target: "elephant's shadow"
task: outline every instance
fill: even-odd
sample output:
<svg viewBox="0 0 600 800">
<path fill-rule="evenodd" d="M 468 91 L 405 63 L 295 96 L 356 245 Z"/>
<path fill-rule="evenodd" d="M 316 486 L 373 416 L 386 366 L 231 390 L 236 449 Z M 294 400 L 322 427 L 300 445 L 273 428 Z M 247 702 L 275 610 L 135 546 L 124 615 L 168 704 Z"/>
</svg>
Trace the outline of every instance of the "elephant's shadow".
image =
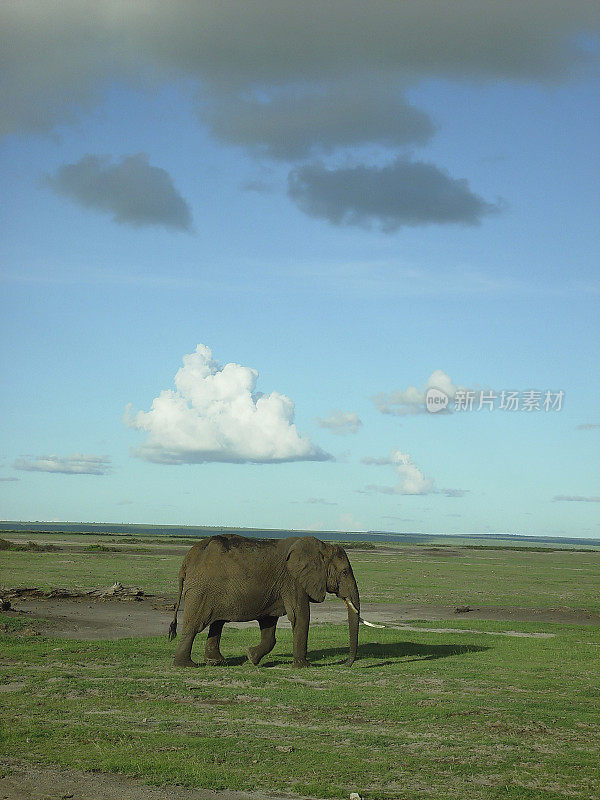
<svg viewBox="0 0 600 800">
<path fill-rule="evenodd" d="M 366 643 L 359 645 L 357 659 L 377 659 L 376 663 L 365 664 L 365 668 L 379 667 L 395 663 L 400 660 L 414 661 L 419 660 L 431 660 L 485 651 L 491 648 L 484 646 L 452 644 L 425 644 L 406 641 L 389 643 Z M 331 648 L 313 651 L 308 655 L 314 661 L 333 658 L 339 655 L 343 663 L 347 657 L 347 647 L 345 648 Z"/>
<path fill-rule="evenodd" d="M 424 644 L 405 641 L 389 643 L 365 643 L 359 646 L 357 656 L 357 666 L 359 659 L 377 659 L 376 663 L 365 664 L 364 668 L 380 667 L 393 664 L 402 659 L 407 661 L 430 660 L 473 653 L 483 652 L 491 648 L 487 646 L 452 644 Z M 327 648 L 309 651 L 308 659 L 313 667 L 329 666 L 345 662 L 348 654 L 348 646 L 337 648 Z M 286 665 L 292 661 L 291 656 L 284 654 L 261 661 L 261 667 L 269 667 Z M 227 663 L 232 666 L 242 665 L 248 659 L 241 657 L 227 657 Z M 321 663 L 325 659 L 327 663 Z"/>
</svg>

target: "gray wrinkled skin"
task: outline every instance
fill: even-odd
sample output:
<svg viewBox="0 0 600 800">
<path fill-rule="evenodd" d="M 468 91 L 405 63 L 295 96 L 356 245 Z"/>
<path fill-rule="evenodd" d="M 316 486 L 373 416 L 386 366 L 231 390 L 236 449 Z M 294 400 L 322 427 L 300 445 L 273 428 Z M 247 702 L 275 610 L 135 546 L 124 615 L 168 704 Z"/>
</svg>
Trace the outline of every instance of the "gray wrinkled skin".
<svg viewBox="0 0 600 800">
<path fill-rule="evenodd" d="M 323 602 L 327 592 L 349 600 L 360 612 L 360 600 L 355 578 L 346 553 L 342 547 L 334 543 L 327 543 L 310 536 L 281 539 L 251 539 L 232 534 L 223 534 L 204 539 L 192 547 L 186 555 L 179 574 L 179 596 L 169 634 L 171 640 L 177 635 L 177 613 L 183 595 L 184 606 L 181 636 L 174 655 L 174 666 L 198 666 L 191 658 L 192 644 L 197 634 L 209 627 L 205 656 L 206 664 L 225 664 L 219 645 L 224 622 L 258 620 L 261 632 L 260 643 L 248 649 L 248 658 L 255 665 L 274 648 L 277 619 L 286 613 L 292 625 L 294 665 L 298 667 L 307 666 L 307 644 L 310 616 L 310 602 Z M 348 608 L 350 647 L 348 665 L 353 663 L 357 654 L 359 615 Z"/>
</svg>

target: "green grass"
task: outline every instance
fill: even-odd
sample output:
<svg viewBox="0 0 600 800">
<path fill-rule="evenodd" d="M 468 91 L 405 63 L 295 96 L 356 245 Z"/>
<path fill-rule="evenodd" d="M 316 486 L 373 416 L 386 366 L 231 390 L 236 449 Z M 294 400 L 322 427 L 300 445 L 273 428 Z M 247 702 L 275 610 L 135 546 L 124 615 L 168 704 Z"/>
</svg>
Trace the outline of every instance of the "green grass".
<svg viewBox="0 0 600 800">
<path fill-rule="evenodd" d="M 452 605 L 518 606 L 536 608 L 569 608 L 600 612 L 600 551 L 538 551 L 444 549 L 440 552 L 427 548 L 402 546 L 389 551 L 349 551 L 363 602 L 425 602 Z M 46 553 L 3 551 L 0 556 L 3 586 L 76 587 L 107 586 L 119 581 L 125 585 L 135 585 L 150 593 L 173 597 L 176 593 L 177 576 L 185 548 L 178 555 L 122 550 L 115 552 L 101 544 L 89 546 L 88 552 L 52 552 Z"/>
<path fill-rule="evenodd" d="M 308 648 L 313 667 L 299 671 L 291 669 L 291 631 L 283 629 L 265 667 L 255 668 L 244 660 L 245 647 L 258 640 L 258 631 L 226 628 L 221 648 L 231 665 L 179 671 L 170 667 L 174 645 L 165 638 L 101 642 L 49 639 L 34 635 L 31 622 L 0 614 L 0 752 L 38 762 L 135 775 L 152 784 L 173 783 L 214 788 L 295 792 L 320 797 L 346 797 L 355 790 L 368 800 L 457 800 L 550 800 L 600 797 L 598 769 L 600 733 L 599 628 L 464 620 L 415 624 L 420 630 L 362 628 L 359 658 L 351 670 L 342 666 L 347 650 L 346 626 L 312 625 Z M 600 611 L 600 551 L 475 549 L 400 546 L 349 552 L 364 602 L 401 602 L 567 608 Z M 59 544 L 99 544 L 85 552 L 1 551 L 0 566 L 3 586 L 75 587 L 110 586 L 116 581 L 169 597 L 176 594 L 176 578 L 185 548 L 177 555 L 138 552 L 121 538 L 70 537 Z M 514 627 L 524 633 L 547 632 L 550 638 L 504 636 Z M 204 634 L 196 646 L 196 658 L 201 660 Z M 449 629 L 440 635 L 430 628 Z"/>
<path fill-rule="evenodd" d="M 439 552 L 424 548 L 407 547 L 384 553 L 351 553 L 350 557 L 364 601 L 381 602 L 425 602 L 449 605 L 464 605 L 518 606 L 534 608 L 569 608 L 600 612 L 600 551 L 535 551 L 450 549 Z"/>
<path fill-rule="evenodd" d="M 50 544 L 42 544 L 29 540 L 27 542 L 19 541 L 13 541 L 0 538 L 0 551 L 29 551 L 34 552 L 55 551 L 59 549 L 56 545 Z"/>
<path fill-rule="evenodd" d="M 315 666 L 299 671 L 291 669 L 291 633 L 283 629 L 265 667 L 254 668 L 242 658 L 246 647 L 257 640 L 257 630 L 226 629 L 221 647 L 231 665 L 179 671 L 170 666 L 173 647 L 165 638 L 103 642 L 80 642 L 28 636 L 16 630 L 1 637 L 0 683 L 10 691 L 2 692 L 2 752 L 46 763 L 136 775 L 153 784 L 174 783 L 211 788 L 280 790 L 325 797 L 346 797 L 354 790 L 366 798 L 431 798 L 447 800 L 590 798 L 600 796 L 600 781 L 597 768 L 600 736 L 599 637 L 597 628 L 519 624 L 519 631 L 551 631 L 553 638 L 522 638 L 482 633 L 509 631 L 509 624 L 469 621 L 464 633 L 430 633 L 426 622 L 419 631 L 363 631 L 358 661 L 351 669 L 345 668 L 347 630 L 342 626 L 312 626 L 308 649 Z"/>
<path fill-rule="evenodd" d="M 85 546 L 83 550 L 90 552 L 122 552 L 122 548 L 116 547 L 110 545 L 106 545 L 101 543 L 94 543 Z"/>
<path fill-rule="evenodd" d="M 0 531 L 0 536 L 21 543 L 27 540 L 40 540 L 45 542 L 50 541 L 64 546 L 75 545 L 86 545 L 90 543 L 125 544 L 134 544 L 169 545 L 173 546 L 190 547 L 200 541 L 201 536 L 189 537 L 171 535 L 163 536 L 156 534 L 149 536 L 144 536 L 137 534 L 133 536 L 119 533 L 76 533 L 72 531 Z"/>
<path fill-rule="evenodd" d="M 110 552 L 95 549 L 86 552 L 29 553 L 8 551 L 0 553 L 2 584 L 7 587 L 22 586 L 36 586 L 43 589 L 54 587 L 80 588 L 109 586 L 118 581 L 127 586 L 138 586 L 149 593 L 167 595 L 177 595 L 177 576 L 184 554 L 167 556 L 152 554 L 125 552 Z"/>
</svg>

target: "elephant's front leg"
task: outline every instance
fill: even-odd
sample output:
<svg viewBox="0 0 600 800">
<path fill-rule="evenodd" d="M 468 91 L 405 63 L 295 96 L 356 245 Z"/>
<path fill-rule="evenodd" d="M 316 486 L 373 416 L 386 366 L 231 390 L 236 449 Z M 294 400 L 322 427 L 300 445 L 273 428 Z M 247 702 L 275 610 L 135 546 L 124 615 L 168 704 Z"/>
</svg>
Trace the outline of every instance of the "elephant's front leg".
<svg viewBox="0 0 600 800">
<path fill-rule="evenodd" d="M 274 616 L 266 616 L 258 619 L 261 632 L 261 641 L 257 646 L 249 647 L 247 651 L 249 660 L 257 666 L 261 659 L 274 648 L 276 641 L 275 634 L 278 617 Z"/>
<path fill-rule="evenodd" d="M 295 608 L 288 611 L 288 616 L 292 624 L 293 634 L 293 643 L 294 667 L 305 667 L 310 665 L 307 659 L 307 648 L 310 617 L 310 604 L 308 598 L 302 598 Z"/>
<path fill-rule="evenodd" d="M 224 621 L 216 621 L 211 624 L 209 628 L 205 650 L 205 663 L 208 665 L 226 665 L 226 661 L 220 651 L 220 640 L 224 624 Z"/>
</svg>

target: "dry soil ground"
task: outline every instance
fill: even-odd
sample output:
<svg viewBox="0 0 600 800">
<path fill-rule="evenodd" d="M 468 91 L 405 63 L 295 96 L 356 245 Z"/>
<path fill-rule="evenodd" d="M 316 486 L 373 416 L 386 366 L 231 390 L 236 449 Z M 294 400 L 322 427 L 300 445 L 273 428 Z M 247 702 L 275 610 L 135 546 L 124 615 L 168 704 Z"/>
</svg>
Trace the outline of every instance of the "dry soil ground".
<svg viewBox="0 0 600 800">
<path fill-rule="evenodd" d="M 282 800 L 286 798 L 300 800 L 297 796 L 283 794 L 269 795 L 255 792 L 251 793 L 231 791 L 212 792 L 208 790 L 190 789 L 181 786 L 161 787 L 150 787 L 126 776 L 103 773 L 94 773 L 40 766 L 15 759 L 0 760 L 0 800 L 86 800 Z"/>
<path fill-rule="evenodd" d="M 14 611 L 8 612 L 31 621 L 31 626 L 43 633 L 57 637 L 75 639 L 117 639 L 121 638 L 166 635 L 172 616 L 172 602 L 166 599 L 150 597 L 135 601 L 62 598 L 17 598 L 12 601 Z M 522 622 L 550 622 L 600 626 L 600 615 L 573 610 L 478 606 L 467 612 L 457 613 L 455 607 L 427 604 L 367 604 L 362 606 L 362 614 L 371 621 L 388 625 L 405 624 L 407 620 L 440 620 L 472 619 Z M 342 603 L 328 602 L 323 604 L 311 604 L 312 623 L 328 622 L 343 624 L 348 617 Z M 233 625 L 258 627 L 256 622 L 244 623 L 230 623 Z M 287 618 L 282 618 L 279 623 L 283 627 L 289 626 Z"/>
</svg>

